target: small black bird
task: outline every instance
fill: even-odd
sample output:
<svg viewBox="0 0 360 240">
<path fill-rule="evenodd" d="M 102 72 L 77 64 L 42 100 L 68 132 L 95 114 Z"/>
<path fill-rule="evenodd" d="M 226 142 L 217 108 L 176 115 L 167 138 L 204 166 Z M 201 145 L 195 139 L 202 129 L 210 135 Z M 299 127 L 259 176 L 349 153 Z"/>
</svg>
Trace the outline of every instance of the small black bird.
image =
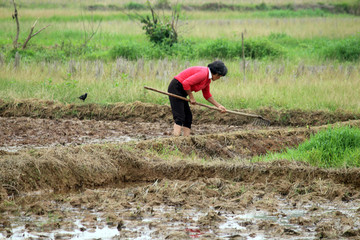
<svg viewBox="0 0 360 240">
<path fill-rule="evenodd" d="M 87 97 L 87 93 L 86 93 L 82 95 L 78 98 L 80 99 L 84 101 L 85 101 L 85 100 Z"/>
</svg>

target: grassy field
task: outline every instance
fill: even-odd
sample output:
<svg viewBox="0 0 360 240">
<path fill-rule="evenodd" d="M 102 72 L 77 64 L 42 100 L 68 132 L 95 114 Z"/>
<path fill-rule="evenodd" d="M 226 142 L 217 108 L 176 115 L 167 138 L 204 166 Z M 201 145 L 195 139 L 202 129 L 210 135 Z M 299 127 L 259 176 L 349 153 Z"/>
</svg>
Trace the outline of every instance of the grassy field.
<svg viewBox="0 0 360 240">
<path fill-rule="evenodd" d="M 216 99 L 230 109 L 271 107 L 288 109 L 327 110 L 333 111 L 343 109 L 355 112 L 360 112 L 358 97 L 360 66 L 359 62 L 360 48 L 359 34 L 360 30 L 360 16 L 344 13 L 334 13 L 319 9 L 310 8 L 298 10 L 280 9 L 241 11 L 222 10 L 218 11 L 190 11 L 182 10 L 179 25 L 179 42 L 170 48 L 151 44 L 145 34 L 139 21 L 128 18 L 129 11 L 114 11 L 104 10 L 90 11 L 85 7 L 94 4 L 128 4 L 126 1 L 32 1 L 20 1 L 19 6 L 20 33 L 19 42 L 24 42 L 33 23 L 40 16 L 35 30 L 51 24 L 48 28 L 30 40 L 27 50 L 19 50 L 20 60 L 16 60 L 12 44 L 16 31 L 16 23 L 11 17 L 13 9 L 9 3 L 1 5 L 0 10 L 0 94 L 4 100 L 35 98 L 57 100 L 69 103 L 78 102 L 77 96 L 85 92 L 89 93 L 88 102 L 101 103 L 144 101 L 168 105 L 168 99 L 164 96 L 145 92 L 143 86 L 148 85 L 165 91 L 171 78 L 185 68 L 194 65 L 206 65 L 215 59 L 222 59 L 229 68 L 229 74 L 222 80 L 211 85 L 211 91 Z M 242 1 L 241 4 L 269 4 L 278 5 L 311 3 L 311 1 Z M 247 56 L 244 71 L 241 44 L 241 33 L 245 35 L 245 44 L 251 49 L 258 49 L 254 57 Z M 86 47 L 82 46 L 84 39 L 99 23 L 99 30 Z M 357 1 L 323 1 L 324 4 L 353 4 Z M 196 100 L 204 102 L 200 93 L 196 93 Z M 227 0 L 225 4 L 238 4 L 237 1 Z M 149 14 L 148 10 L 140 10 L 141 15 Z M 211 1 L 201 1 L 196 4 L 205 4 Z M 181 2 L 190 5 L 191 0 Z M 146 1 L 131 1 L 141 3 Z M 168 15 L 169 11 L 162 13 Z"/>
</svg>

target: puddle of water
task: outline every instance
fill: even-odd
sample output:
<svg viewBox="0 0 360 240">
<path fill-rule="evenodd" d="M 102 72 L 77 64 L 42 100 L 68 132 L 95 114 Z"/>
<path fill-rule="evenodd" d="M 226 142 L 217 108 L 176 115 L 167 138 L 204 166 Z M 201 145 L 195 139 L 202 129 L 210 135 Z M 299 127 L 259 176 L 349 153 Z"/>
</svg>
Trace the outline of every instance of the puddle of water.
<svg viewBox="0 0 360 240">
<path fill-rule="evenodd" d="M 80 222 L 78 219 L 74 224 L 79 228 L 72 231 L 67 231 L 61 230 L 54 232 L 50 233 L 36 232 L 27 232 L 24 226 L 22 226 L 12 229 L 13 234 L 9 239 L 15 240 L 28 239 L 37 239 L 41 238 L 52 239 L 61 239 L 61 236 L 65 236 L 67 237 L 62 239 L 69 239 L 73 240 L 78 239 L 109 239 L 120 236 L 118 229 L 114 228 L 110 228 L 105 225 L 104 227 L 93 229 L 91 231 L 80 231 L 84 226 Z M 5 238 L 0 232 L 0 239 Z"/>
<path fill-rule="evenodd" d="M 148 217 L 134 221 L 135 220 L 124 220 L 125 231 L 130 231 L 137 234 L 126 235 L 126 239 L 139 240 L 150 240 L 159 237 L 156 233 L 158 229 L 156 227 L 151 229 L 151 223 L 160 224 L 167 230 L 167 233 L 179 231 L 183 231 L 187 233 L 190 238 L 200 238 L 203 234 L 208 233 L 216 234 L 217 237 L 228 237 L 235 234 L 247 238 L 246 227 L 240 226 L 239 223 L 242 220 L 249 220 L 256 221 L 256 219 L 271 219 L 275 221 L 278 220 L 274 217 L 269 217 L 265 212 L 261 212 L 261 214 L 251 211 L 247 213 L 231 213 L 221 212 L 221 216 L 225 217 L 225 221 L 220 223 L 216 232 L 209 228 L 201 228 L 196 224 L 199 219 L 207 215 L 207 212 L 197 211 L 193 209 L 188 209 L 181 212 L 185 215 L 183 221 L 175 221 L 171 219 L 166 220 L 163 216 L 167 214 L 174 214 L 176 208 L 167 206 L 154 208 L 154 212 L 159 212 L 162 214 L 152 217 Z M 80 229 L 87 229 L 81 223 L 79 219 L 74 222 L 75 226 L 73 231 L 57 230 L 48 233 L 40 232 L 28 232 L 25 228 L 25 222 L 17 222 L 21 225 L 12 229 L 13 235 L 7 239 L 18 240 L 28 238 L 35 238 L 44 237 L 52 239 L 59 238 L 59 236 L 67 236 L 67 239 L 94 239 L 98 238 L 105 239 L 110 239 L 122 236 L 121 232 L 116 228 L 111 228 L 104 224 L 99 222 L 99 226 L 96 226 L 96 229 L 84 230 Z M 265 239 L 264 235 L 258 233 L 255 237 L 249 237 L 249 239 Z M 41 218 L 36 220 L 40 222 L 44 222 L 47 220 Z M 5 238 L 5 236 L 0 233 L 0 238 Z M 136 209 L 129 209 L 128 211 L 133 211 Z M 117 213 L 120 215 L 126 211 Z M 26 222 L 30 222 L 28 218 Z"/>
<path fill-rule="evenodd" d="M 207 234 L 221 238 L 227 238 L 237 235 L 245 239 L 270 239 L 273 237 L 264 230 L 258 230 L 258 223 L 266 221 L 294 231 L 302 235 L 286 235 L 286 239 L 314 239 L 316 234 L 314 225 L 306 227 L 290 223 L 290 219 L 297 217 L 309 217 L 336 211 L 340 211 L 348 216 L 353 216 L 358 207 L 346 204 L 339 206 L 335 206 L 331 203 L 321 205 L 321 209 L 316 213 L 309 211 L 311 205 L 307 206 L 302 209 L 293 209 L 285 204 L 275 213 L 271 213 L 263 210 L 259 211 L 255 209 L 246 211 L 234 211 L 236 212 L 216 211 L 213 209 L 202 210 L 192 209 L 181 209 L 171 206 L 157 206 L 153 208 L 153 214 L 148 213 L 132 219 L 128 217 L 127 213 L 135 212 L 138 210 L 134 203 L 132 208 L 116 212 L 116 216 L 123 216 L 123 228 L 119 230 L 115 227 L 110 227 L 106 224 L 106 220 L 101 218 L 100 213 L 94 212 L 90 212 L 97 220 L 92 227 L 86 227 L 81 222 L 82 210 L 59 205 L 60 210 L 72 212 L 73 219 L 68 218 L 61 221 L 74 222 L 73 230 L 56 229 L 49 232 L 30 232 L 25 228 L 25 224 L 30 222 L 40 224 L 45 222 L 49 222 L 49 218 L 41 216 L 31 217 L 26 217 L 24 212 L 22 217 L 12 219 L 12 236 L 6 239 L 18 240 L 26 238 L 65 239 L 104 239 L 123 238 L 131 240 L 143 240 L 160 238 L 164 238 L 169 234 L 174 232 L 187 234 L 190 238 L 198 238 L 202 239 Z M 217 226 L 199 226 L 199 220 L 207 216 L 211 211 L 219 214 L 224 221 L 216 222 Z M 3 230 L 0 234 L 0 239 L 7 237 Z M 356 228 L 360 228 L 360 220 L 355 223 Z M 329 220 L 324 217 L 323 221 Z M 64 238 L 59 238 L 62 236 L 67 236 Z"/>
</svg>

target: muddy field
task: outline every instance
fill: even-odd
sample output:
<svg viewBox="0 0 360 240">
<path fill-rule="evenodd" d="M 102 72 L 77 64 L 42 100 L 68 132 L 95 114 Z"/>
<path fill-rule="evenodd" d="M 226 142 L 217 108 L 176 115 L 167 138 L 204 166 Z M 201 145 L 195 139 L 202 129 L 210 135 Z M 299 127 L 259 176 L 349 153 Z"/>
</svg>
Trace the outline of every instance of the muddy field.
<svg viewBox="0 0 360 240">
<path fill-rule="evenodd" d="M 175 138 L 171 136 L 172 126 L 169 107 L 142 103 L 107 105 L 65 105 L 54 102 L 30 100 L 9 103 L 0 100 L 0 239 L 238 239 L 360 239 L 360 169 L 319 169 L 302 162 L 296 162 L 283 159 L 269 163 L 252 162 L 251 157 L 296 146 L 321 129 L 327 128 L 328 124 L 360 126 L 359 115 L 339 111 L 335 113 L 322 112 L 286 111 L 263 109 L 256 112 L 271 121 L 271 126 L 254 126 L 251 119 L 194 108 L 194 123 L 192 136 Z"/>
</svg>

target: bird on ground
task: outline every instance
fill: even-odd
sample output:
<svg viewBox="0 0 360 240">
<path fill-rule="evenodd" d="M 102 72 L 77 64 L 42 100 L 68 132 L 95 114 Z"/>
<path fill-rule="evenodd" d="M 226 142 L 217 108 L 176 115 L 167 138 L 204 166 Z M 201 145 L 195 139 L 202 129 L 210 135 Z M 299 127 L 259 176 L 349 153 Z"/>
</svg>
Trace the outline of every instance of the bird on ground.
<svg viewBox="0 0 360 240">
<path fill-rule="evenodd" d="M 85 100 L 87 97 L 87 93 L 86 93 L 82 95 L 78 98 L 80 99 L 84 101 L 85 101 Z"/>
</svg>

